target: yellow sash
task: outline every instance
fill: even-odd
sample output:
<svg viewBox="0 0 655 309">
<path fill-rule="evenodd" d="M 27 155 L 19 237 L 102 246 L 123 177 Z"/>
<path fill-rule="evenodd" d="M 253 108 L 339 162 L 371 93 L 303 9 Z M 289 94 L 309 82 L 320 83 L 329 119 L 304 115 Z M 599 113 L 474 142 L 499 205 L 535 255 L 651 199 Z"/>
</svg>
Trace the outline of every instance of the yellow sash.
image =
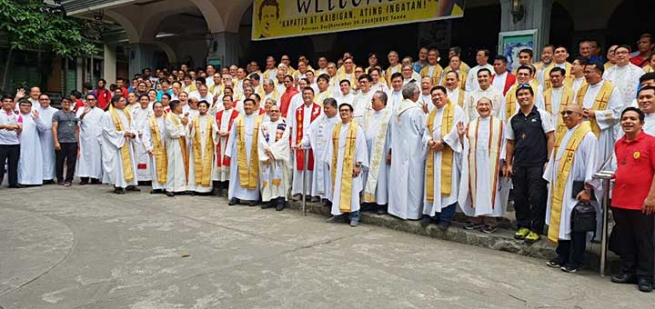
<svg viewBox="0 0 655 309">
<path fill-rule="evenodd" d="M 558 242 L 559 236 L 561 213 L 565 196 L 564 196 L 567 180 L 572 169 L 576 150 L 586 134 L 592 130 L 588 122 L 582 122 L 574 132 L 568 142 L 557 167 L 557 176 L 555 184 L 551 191 L 551 205 L 549 226 L 548 233 L 548 239 L 554 243 Z M 564 134 L 557 136 L 553 151 L 554 156 L 557 156 Z"/>
<path fill-rule="evenodd" d="M 421 78 L 426 77 L 430 77 L 432 78 L 433 85 L 438 85 L 439 83 L 439 79 L 442 75 L 443 69 L 438 63 L 434 67 L 433 71 L 431 76 L 429 74 L 430 65 L 426 65 L 426 66 L 422 68 L 420 72 Z"/>
<path fill-rule="evenodd" d="M 575 78 L 573 74 L 571 69 L 572 65 L 570 63 L 566 62 L 565 62 L 565 67 L 566 75 L 564 76 L 565 80 L 564 79 L 564 84 L 571 84 L 572 86 L 573 81 Z M 549 78 L 550 77 L 550 73 L 555 66 L 556 68 L 556 65 L 550 65 L 544 72 L 544 90 L 550 89 L 552 86 L 552 84 Z"/>
<path fill-rule="evenodd" d="M 597 111 L 601 111 L 606 110 L 611 95 L 614 88 L 614 84 L 612 82 L 605 80 L 594 101 L 593 105 L 592 110 Z M 589 87 L 589 84 L 584 84 L 578 92 L 577 97 L 577 102 L 579 105 L 583 105 L 585 96 Z M 591 129 L 598 138 L 601 131 L 596 119 L 597 118 L 590 119 Z"/>
<path fill-rule="evenodd" d="M 197 115 L 193 121 L 195 134 L 192 137 L 192 144 L 194 155 L 194 163 L 195 181 L 196 185 L 208 187 L 211 183 L 212 166 L 214 155 L 214 150 L 213 131 L 215 124 L 215 120 L 211 117 L 207 116 L 207 133 L 204 152 L 204 156 L 201 148 L 202 144 L 201 137 L 200 119 Z"/>
<path fill-rule="evenodd" d="M 322 107 L 323 107 L 323 101 L 327 98 L 333 97 L 332 96 L 329 90 L 329 89 L 323 92 L 317 92 L 314 96 L 314 102 Z"/>
<path fill-rule="evenodd" d="M 354 69 L 352 73 L 350 73 L 350 79 L 349 79 L 351 86 L 352 89 L 356 89 L 358 88 L 358 84 L 355 76 Z M 347 79 L 346 76 L 347 73 L 346 73 L 345 70 L 338 72 L 337 73 L 336 85 L 339 85 L 341 81 Z"/>
<path fill-rule="evenodd" d="M 517 99 L 516 94 L 516 90 L 518 82 L 514 85 L 507 91 L 506 98 L 506 121 L 508 121 L 513 115 L 517 113 L 516 107 Z M 538 82 L 534 79 L 529 82 L 535 96 L 537 95 L 538 86 Z"/>
<path fill-rule="evenodd" d="M 371 150 L 370 157 L 371 159 L 369 169 L 369 174 L 364 191 L 364 201 L 368 203 L 375 203 L 375 193 L 377 186 L 380 164 L 386 164 L 385 147 L 387 129 L 391 115 L 391 109 L 384 109 L 383 112 L 380 128 L 374 145 Z"/>
<path fill-rule="evenodd" d="M 402 65 L 400 64 L 395 65 L 397 66 L 391 67 L 391 66 L 386 69 L 385 72 L 385 78 L 387 82 L 388 85 L 391 85 L 391 77 L 393 74 L 394 73 L 400 73 L 402 70 Z M 397 71 L 393 72 L 394 68 Z"/>
<path fill-rule="evenodd" d="M 238 169 L 240 180 L 240 185 L 248 190 L 257 189 L 259 170 L 257 147 L 258 143 L 258 133 L 262 118 L 257 116 L 254 117 L 254 124 L 250 158 L 250 162 L 247 161 L 245 138 L 245 115 L 240 115 L 236 120 L 236 135 L 238 162 Z"/>
<path fill-rule="evenodd" d="M 185 172 L 185 177 L 188 181 L 188 174 L 189 162 L 188 151 L 186 141 L 186 137 L 182 136 L 178 140 L 181 149 Z M 177 115 L 171 112 L 168 116 L 177 128 L 180 124 L 180 121 L 177 116 Z"/>
<path fill-rule="evenodd" d="M 124 180 L 127 182 L 134 180 L 134 173 L 133 169 L 129 149 L 130 143 L 127 137 L 124 143 L 120 150 L 122 162 L 122 166 L 124 174 Z M 117 132 L 123 132 L 125 128 L 124 127 L 118 113 L 118 109 L 110 109 L 110 113 Z M 122 110 L 128 121 L 128 124 L 131 120 L 131 117 L 129 113 L 124 110 Z"/>
<path fill-rule="evenodd" d="M 164 143 L 162 143 L 162 138 L 157 121 L 156 117 L 152 116 L 149 120 L 149 125 L 151 132 L 154 154 L 155 164 L 156 168 L 157 182 L 160 184 L 166 184 L 167 180 L 167 155 Z"/>
<path fill-rule="evenodd" d="M 218 85 L 214 84 L 209 88 L 209 92 L 215 95 L 218 94 L 220 94 L 219 95 L 223 93 L 224 88 L 223 84 Z M 218 87 L 218 91 L 216 91 L 217 89 Z"/>
<path fill-rule="evenodd" d="M 488 145 L 489 157 L 489 172 L 491 189 L 491 200 L 486 202 L 493 208 L 495 205 L 495 200 L 498 189 L 499 165 L 499 159 L 501 155 L 502 142 L 504 137 L 504 127 L 503 122 L 499 119 L 492 116 L 489 118 L 490 124 Z M 472 143 L 469 149 L 468 157 L 469 165 L 469 191 L 471 202 L 471 206 L 475 208 L 477 184 L 477 151 L 479 131 L 479 118 L 470 123 L 467 134 L 469 139 Z"/>
<path fill-rule="evenodd" d="M 558 113 L 564 110 L 564 106 L 574 103 L 574 93 L 572 89 L 564 85 L 563 92 L 561 97 L 559 110 L 556 116 L 556 120 L 555 124 L 556 128 L 556 136 L 563 135 L 567 130 L 567 129 L 563 122 L 562 116 Z M 548 88 L 544 93 L 544 97 L 545 105 L 547 111 L 552 114 L 552 88 Z"/>
<path fill-rule="evenodd" d="M 451 147 L 445 145 L 442 151 L 441 168 L 441 195 L 451 195 L 452 170 L 452 161 L 454 152 Z M 428 156 L 426 164 L 426 199 L 429 203 L 434 201 L 434 151 L 430 149 L 428 152 Z M 451 131 L 454 121 L 454 117 L 455 105 L 449 101 L 444 107 L 441 124 L 441 134 L 442 138 Z M 428 131 L 431 136 L 434 129 L 434 122 L 437 112 L 436 108 L 428 115 L 427 125 Z"/>
<path fill-rule="evenodd" d="M 467 72 L 464 71 L 462 67 L 460 67 L 460 69 L 458 73 L 459 81 L 459 88 L 465 91 L 465 87 L 467 78 Z M 443 72 L 443 77 L 441 81 L 441 85 L 445 85 L 446 77 L 447 73 L 448 73 L 453 70 L 452 69 L 449 65 Z"/>
<path fill-rule="evenodd" d="M 351 120 L 346 139 L 346 145 L 344 151 L 344 156 L 342 169 L 340 193 L 339 208 L 341 212 L 351 212 L 352 184 L 353 175 L 352 173 L 355 161 L 355 149 L 358 126 L 353 119 Z M 335 191 L 336 173 L 339 151 L 339 141 L 341 129 L 343 123 L 339 122 L 333 130 L 332 135 L 333 148 L 332 157 L 332 166 L 331 171 L 333 192 Z"/>
</svg>

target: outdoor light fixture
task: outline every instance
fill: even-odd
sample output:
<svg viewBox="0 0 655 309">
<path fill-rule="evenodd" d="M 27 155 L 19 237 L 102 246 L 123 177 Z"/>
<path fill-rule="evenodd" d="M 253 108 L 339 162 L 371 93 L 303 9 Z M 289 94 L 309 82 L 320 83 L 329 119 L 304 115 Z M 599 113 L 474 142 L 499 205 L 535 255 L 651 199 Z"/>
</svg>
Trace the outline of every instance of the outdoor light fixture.
<svg viewBox="0 0 655 309">
<path fill-rule="evenodd" d="M 525 9 L 523 5 L 520 0 L 512 0 L 512 5 L 511 14 L 513 17 L 513 22 L 516 23 L 522 20 L 525 14 Z"/>
</svg>

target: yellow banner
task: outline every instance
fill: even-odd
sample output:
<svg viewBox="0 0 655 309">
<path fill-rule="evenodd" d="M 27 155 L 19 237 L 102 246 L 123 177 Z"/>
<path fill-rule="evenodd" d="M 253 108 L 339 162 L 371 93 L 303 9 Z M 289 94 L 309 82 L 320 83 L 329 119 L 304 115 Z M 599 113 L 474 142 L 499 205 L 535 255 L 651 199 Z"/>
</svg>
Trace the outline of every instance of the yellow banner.
<svg viewBox="0 0 655 309">
<path fill-rule="evenodd" d="M 344 31 L 443 19 L 463 17 L 465 0 L 254 0 L 252 40 L 261 40 Z"/>
</svg>

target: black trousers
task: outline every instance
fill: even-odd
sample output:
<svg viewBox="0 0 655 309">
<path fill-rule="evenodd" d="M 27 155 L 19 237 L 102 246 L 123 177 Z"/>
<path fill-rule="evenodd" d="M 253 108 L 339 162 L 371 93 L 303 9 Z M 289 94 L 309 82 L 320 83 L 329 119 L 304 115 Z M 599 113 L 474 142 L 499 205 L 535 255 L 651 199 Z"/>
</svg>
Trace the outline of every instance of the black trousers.
<svg viewBox="0 0 655 309">
<path fill-rule="evenodd" d="M 17 178 L 18 164 L 20 156 L 20 145 L 0 145 L 0 184 L 3 181 L 5 173 L 6 172 L 8 173 L 8 183 L 9 187 L 15 187 L 18 185 Z M 7 171 L 5 171 L 5 162 L 7 162 L 8 167 Z"/>
<path fill-rule="evenodd" d="M 519 228 L 528 228 L 535 233 L 542 234 L 544 229 L 547 198 L 547 182 L 542 178 L 543 174 L 543 165 L 538 166 L 522 167 L 514 167 L 512 179 L 513 183 L 513 189 L 514 205 L 516 213 L 517 224 Z"/>
<path fill-rule="evenodd" d="M 631 210 L 612 207 L 612 213 L 616 224 L 614 228 L 616 231 L 616 242 L 622 261 L 622 271 L 631 274 L 635 274 L 640 278 L 644 278 L 652 282 L 654 273 L 654 252 L 655 248 L 653 236 L 654 228 L 654 215 L 645 215 L 639 210 Z"/>
<path fill-rule="evenodd" d="M 570 240 L 558 240 L 558 245 L 556 251 L 559 260 L 562 265 L 569 264 L 580 266 L 584 264 L 584 256 L 586 248 L 586 232 L 571 232 Z"/>
<path fill-rule="evenodd" d="M 57 150 L 55 155 L 56 163 L 56 174 L 58 182 L 72 182 L 74 175 L 78 149 L 78 143 L 60 143 L 61 150 Z M 66 175 L 64 179 L 64 162 L 66 165 Z"/>
</svg>

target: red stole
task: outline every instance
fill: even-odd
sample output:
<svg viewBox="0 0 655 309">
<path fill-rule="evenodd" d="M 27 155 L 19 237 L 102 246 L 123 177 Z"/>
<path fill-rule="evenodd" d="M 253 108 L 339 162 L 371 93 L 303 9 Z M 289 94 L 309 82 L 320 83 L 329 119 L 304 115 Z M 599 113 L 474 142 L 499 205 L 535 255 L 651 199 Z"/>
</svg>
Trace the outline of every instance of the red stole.
<svg viewBox="0 0 655 309">
<path fill-rule="evenodd" d="M 301 143 L 303 136 L 303 130 L 304 122 L 303 120 L 305 108 L 305 104 L 303 104 L 298 108 L 296 110 L 296 124 L 297 128 L 296 135 L 296 144 Z M 297 170 L 302 171 L 304 167 L 304 150 L 300 149 L 296 149 L 296 156 Z M 310 123 L 314 121 L 321 113 L 321 106 L 313 102 Z M 310 148 L 308 151 L 309 156 L 308 161 L 308 166 L 306 170 L 313 171 L 314 167 L 314 159 L 313 152 Z"/>
<path fill-rule="evenodd" d="M 290 106 L 290 102 L 294 95 L 298 93 L 298 89 L 297 91 L 294 87 L 291 87 L 286 90 L 282 95 L 280 99 L 280 108 L 281 116 L 285 118 L 287 117 L 287 114 Z"/>
<path fill-rule="evenodd" d="M 516 82 L 516 76 L 509 72 L 508 71 L 507 75 L 503 91 L 503 96 L 505 96 L 507 92 Z M 491 79 L 490 83 L 493 84 L 493 81 L 496 76 L 496 74 L 493 74 L 491 78 Z"/>
<path fill-rule="evenodd" d="M 228 166 L 230 165 L 230 157 L 225 156 L 221 151 L 221 145 L 220 140 L 217 144 L 216 149 L 217 158 L 216 163 L 217 161 L 217 167 L 221 167 L 225 165 Z M 228 132 L 230 132 L 234 121 L 239 115 L 238 111 L 233 108 L 229 120 L 228 128 Z M 222 117 L 225 110 L 220 110 L 216 115 L 216 122 L 220 130 Z M 229 134 L 226 138 L 226 146 L 229 138 Z M 223 160 L 221 162 L 220 157 L 223 156 Z"/>
</svg>

